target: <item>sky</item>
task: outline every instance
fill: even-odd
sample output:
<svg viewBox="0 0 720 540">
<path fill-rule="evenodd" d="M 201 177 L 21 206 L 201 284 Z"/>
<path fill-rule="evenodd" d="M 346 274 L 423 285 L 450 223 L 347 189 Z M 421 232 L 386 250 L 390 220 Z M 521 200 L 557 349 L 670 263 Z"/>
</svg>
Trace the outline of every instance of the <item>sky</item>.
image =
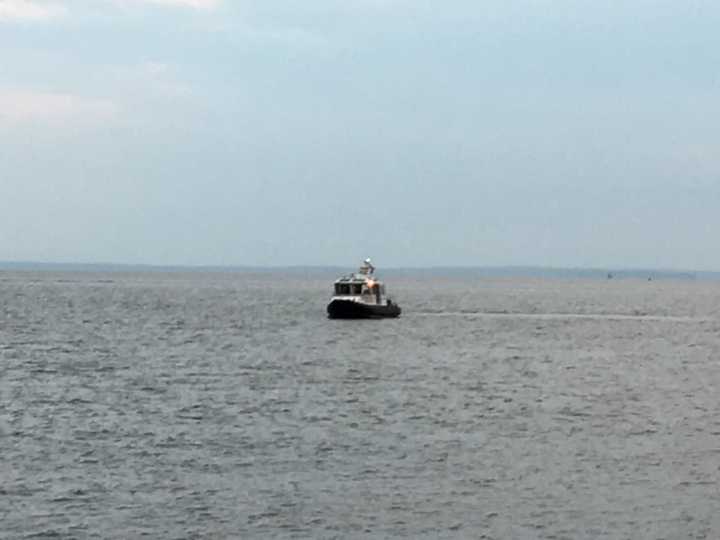
<svg viewBox="0 0 720 540">
<path fill-rule="evenodd" d="M 336 265 L 352 267 L 369 255 L 377 266 L 536 266 L 720 270 L 720 190 L 720 3 L 715 1 L 463 0 L 444 2 L 421 0 L 0 0 L 0 260 L 178 265 Z"/>
</svg>

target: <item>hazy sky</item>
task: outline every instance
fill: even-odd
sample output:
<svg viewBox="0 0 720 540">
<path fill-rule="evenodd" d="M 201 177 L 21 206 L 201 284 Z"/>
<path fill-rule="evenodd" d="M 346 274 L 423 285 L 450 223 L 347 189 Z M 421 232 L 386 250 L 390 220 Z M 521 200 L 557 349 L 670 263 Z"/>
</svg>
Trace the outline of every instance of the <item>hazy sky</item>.
<svg viewBox="0 0 720 540">
<path fill-rule="evenodd" d="M 352 267 L 368 255 L 380 266 L 445 265 L 522 265 L 720 269 L 720 2 L 685 0 L 459 0 L 452 2 L 405 0 L 0 0 L 0 260 L 256 265 L 335 264 Z"/>
</svg>

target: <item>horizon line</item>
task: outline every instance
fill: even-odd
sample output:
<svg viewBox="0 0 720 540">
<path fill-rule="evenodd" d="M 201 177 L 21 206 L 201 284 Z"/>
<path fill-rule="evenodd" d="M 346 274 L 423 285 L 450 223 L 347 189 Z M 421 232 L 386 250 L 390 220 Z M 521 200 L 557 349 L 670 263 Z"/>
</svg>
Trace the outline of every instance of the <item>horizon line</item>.
<svg viewBox="0 0 720 540">
<path fill-rule="evenodd" d="M 351 268 L 347 265 L 331 264 L 294 264 L 290 265 L 274 264 L 267 265 L 255 264 L 182 264 L 107 262 L 100 261 L 90 262 L 69 262 L 21 260 L 17 261 L 0 260 L 0 269 L 47 269 L 52 268 L 83 269 L 119 269 L 198 270 L 336 270 Z M 626 267 L 612 266 L 580 266 L 576 265 L 560 266 L 551 266 L 532 264 L 495 264 L 491 265 L 446 264 L 442 265 L 432 265 L 384 266 L 379 269 L 392 271 L 423 270 L 437 271 L 446 270 L 464 270 L 547 271 L 601 272 L 610 274 L 620 272 L 652 272 L 660 274 L 720 274 L 720 270 L 700 270 L 685 268 L 679 268 L 630 266 Z"/>
</svg>

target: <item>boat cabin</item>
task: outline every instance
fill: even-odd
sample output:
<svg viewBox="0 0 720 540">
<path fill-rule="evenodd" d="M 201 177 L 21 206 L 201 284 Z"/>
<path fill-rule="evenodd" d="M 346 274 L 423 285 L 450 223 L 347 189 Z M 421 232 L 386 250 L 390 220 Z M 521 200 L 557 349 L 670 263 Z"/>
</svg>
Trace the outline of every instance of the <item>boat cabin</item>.
<svg viewBox="0 0 720 540">
<path fill-rule="evenodd" d="M 373 274 L 375 269 L 370 260 L 366 259 L 363 263 L 358 272 L 341 278 L 335 281 L 334 286 L 334 298 L 340 300 L 350 300 L 367 304 L 382 305 L 387 305 L 392 303 L 386 299 L 385 284 L 373 278 Z"/>
<path fill-rule="evenodd" d="M 385 284 L 371 279 L 357 278 L 356 276 L 342 277 L 334 282 L 334 292 L 335 296 L 361 296 L 378 295 L 384 298 L 385 292 Z"/>
</svg>

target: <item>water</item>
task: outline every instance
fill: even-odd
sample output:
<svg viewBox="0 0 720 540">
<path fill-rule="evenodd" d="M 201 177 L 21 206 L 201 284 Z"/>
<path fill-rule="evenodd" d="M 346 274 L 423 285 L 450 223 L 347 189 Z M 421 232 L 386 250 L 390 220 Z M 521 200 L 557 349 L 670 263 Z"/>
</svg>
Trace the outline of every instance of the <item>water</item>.
<svg viewBox="0 0 720 540">
<path fill-rule="evenodd" d="M 477 538 L 558 539 L 717 538 L 720 532 L 720 282 L 491 279 L 398 277 L 387 284 L 405 311 L 400 320 L 331 322 L 323 315 L 332 276 L 177 273 L 5 273 L 0 283 L 0 538 Z"/>
</svg>

